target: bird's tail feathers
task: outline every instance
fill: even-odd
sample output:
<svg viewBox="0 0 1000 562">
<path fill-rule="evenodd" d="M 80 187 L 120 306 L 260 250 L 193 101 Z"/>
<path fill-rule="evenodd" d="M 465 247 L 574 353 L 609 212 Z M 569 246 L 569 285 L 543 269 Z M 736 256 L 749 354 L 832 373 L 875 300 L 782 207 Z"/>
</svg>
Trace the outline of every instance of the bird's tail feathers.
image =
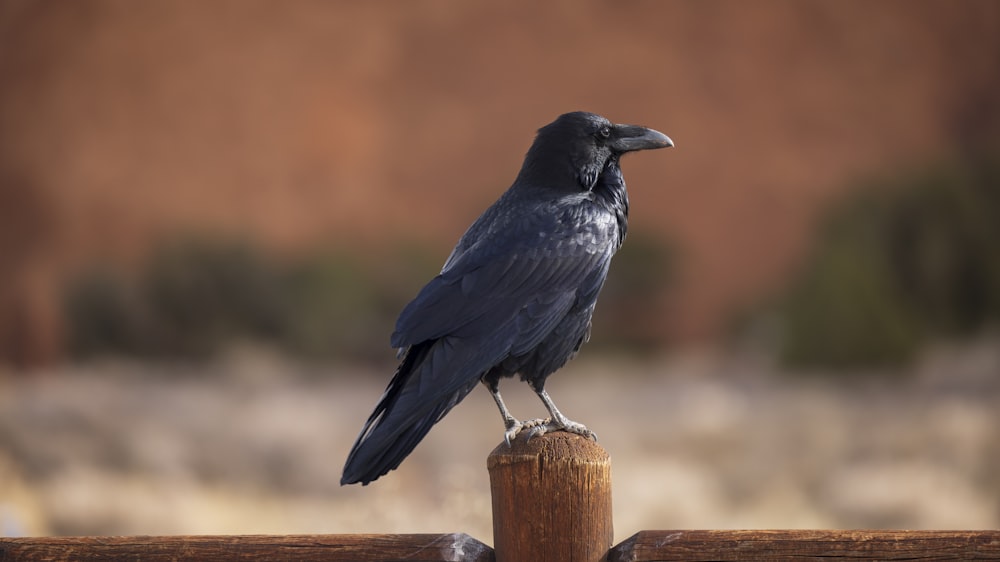
<svg viewBox="0 0 1000 562">
<path fill-rule="evenodd" d="M 446 355 L 450 350 L 439 340 L 416 344 L 407 350 L 400 365 L 351 449 L 346 462 L 341 480 L 342 485 L 360 482 L 365 485 L 396 468 L 445 414 L 468 394 L 478 384 L 478 377 L 465 377 L 466 382 L 456 387 L 438 386 L 435 368 L 448 368 L 450 361 L 443 361 L 439 355 Z"/>
</svg>

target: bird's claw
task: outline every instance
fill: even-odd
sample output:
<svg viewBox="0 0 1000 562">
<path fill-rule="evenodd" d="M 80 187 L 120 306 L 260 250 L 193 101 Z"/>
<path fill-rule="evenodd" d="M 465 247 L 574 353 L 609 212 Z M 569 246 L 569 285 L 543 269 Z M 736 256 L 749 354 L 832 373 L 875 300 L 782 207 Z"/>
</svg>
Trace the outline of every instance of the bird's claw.
<svg viewBox="0 0 1000 562">
<path fill-rule="evenodd" d="M 527 440 L 544 435 L 544 434 L 555 431 L 564 431 L 582 436 L 597 442 L 597 435 L 582 424 L 567 420 L 564 424 L 557 421 L 552 421 L 546 418 L 542 423 L 530 428 L 528 433 Z"/>
<path fill-rule="evenodd" d="M 579 435 L 580 435 L 596 442 L 598 439 L 597 434 L 582 424 L 571 421 L 562 428 L 565 431 Z"/>
<path fill-rule="evenodd" d="M 516 438 L 521 429 L 521 424 L 519 423 L 507 428 L 504 434 L 504 439 L 507 446 L 510 447 L 512 440 Z"/>
<path fill-rule="evenodd" d="M 534 432 L 538 427 L 546 425 L 551 422 L 550 418 L 526 420 L 522 422 L 515 420 L 507 425 L 504 436 L 505 441 L 508 447 L 510 446 L 512 441 L 524 430 L 529 430 L 528 439 L 534 436 Z"/>
</svg>

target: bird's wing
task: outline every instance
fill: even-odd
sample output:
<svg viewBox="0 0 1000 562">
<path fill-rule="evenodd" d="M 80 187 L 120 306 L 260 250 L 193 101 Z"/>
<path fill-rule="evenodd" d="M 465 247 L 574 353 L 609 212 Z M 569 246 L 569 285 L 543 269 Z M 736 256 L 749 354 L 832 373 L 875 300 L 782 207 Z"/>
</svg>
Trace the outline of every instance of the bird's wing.
<svg viewBox="0 0 1000 562">
<path fill-rule="evenodd" d="M 584 205 L 548 206 L 481 228 L 479 239 L 459 246 L 449 259 L 444 270 L 427 285 L 400 315 L 391 342 L 394 347 L 401 348 L 446 336 L 476 339 L 501 333 L 513 320 L 517 323 L 516 337 L 508 342 L 514 349 L 530 349 L 559 321 L 580 295 L 595 295 L 602 283 L 617 243 L 617 225 L 613 217 Z"/>
</svg>

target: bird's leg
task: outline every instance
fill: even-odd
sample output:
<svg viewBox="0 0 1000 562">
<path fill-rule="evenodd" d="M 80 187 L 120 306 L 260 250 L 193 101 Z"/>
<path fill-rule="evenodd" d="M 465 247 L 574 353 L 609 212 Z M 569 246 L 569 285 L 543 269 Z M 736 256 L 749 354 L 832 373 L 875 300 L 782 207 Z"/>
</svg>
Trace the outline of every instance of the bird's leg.
<svg viewBox="0 0 1000 562">
<path fill-rule="evenodd" d="M 547 393 L 543 388 L 533 388 L 548 410 L 552 418 L 530 429 L 528 439 L 542 435 L 551 431 L 558 431 L 560 430 L 581 435 L 596 441 L 598 436 L 582 424 L 568 419 L 561 413 Z"/>
<path fill-rule="evenodd" d="M 490 389 L 491 394 L 499 409 L 505 425 L 505 430 L 504 439 L 508 446 L 512 440 L 522 428 L 522 423 L 512 416 L 502 399 L 496 386 L 487 384 Z"/>
<path fill-rule="evenodd" d="M 505 425 L 504 440 L 509 447 L 512 440 L 524 429 L 534 428 L 549 422 L 549 419 L 541 420 L 531 420 L 522 422 L 513 417 L 503 401 L 499 392 L 498 383 L 490 382 L 484 380 L 483 384 L 487 387 L 499 409 Z"/>
</svg>

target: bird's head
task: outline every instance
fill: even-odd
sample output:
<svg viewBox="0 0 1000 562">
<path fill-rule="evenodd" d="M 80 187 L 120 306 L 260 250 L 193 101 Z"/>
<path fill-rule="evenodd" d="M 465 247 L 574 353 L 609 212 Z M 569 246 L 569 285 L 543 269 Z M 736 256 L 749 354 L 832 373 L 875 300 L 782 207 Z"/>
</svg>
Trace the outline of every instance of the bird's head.
<svg viewBox="0 0 1000 562">
<path fill-rule="evenodd" d="M 625 153 L 640 150 L 673 147 L 673 142 L 669 137 L 655 130 L 635 125 L 615 124 L 602 116 L 586 112 L 574 112 L 561 115 L 556 120 L 540 129 L 533 144 L 527 154 L 519 178 L 519 183 L 558 187 L 573 185 L 578 189 L 591 190 L 607 163 Z"/>
</svg>

